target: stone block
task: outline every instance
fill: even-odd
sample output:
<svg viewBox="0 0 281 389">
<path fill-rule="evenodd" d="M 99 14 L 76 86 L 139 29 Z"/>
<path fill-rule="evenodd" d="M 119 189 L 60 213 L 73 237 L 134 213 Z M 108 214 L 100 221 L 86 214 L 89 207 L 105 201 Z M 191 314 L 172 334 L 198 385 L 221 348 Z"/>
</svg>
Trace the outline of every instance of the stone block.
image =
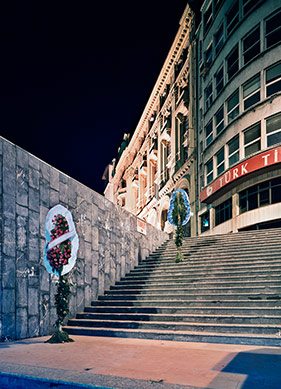
<svg viewBox="0 0 281 389">
<path fill-rule="evenodd" d="M 38 306 L 39 302 L 39 293 L 37 288 L 28 288 L 28 314 L 31 315 L 37 315 L 39 312 Z"/>
<path fill-rule="evenodd" d="M 2 313 L 3 315 L 8 314 L 15 314 L 16 301 L 15 298 L 16 298 L 15 293 L 15 289 L 5 289 L 5 287 L 2 291 L 3 300 L 2 305 Z"/>
<path fill-rule="evenodd" d="M 16 219 L 16 240 L 17 250 L 23 251 L 26 250 L 27 242 L 27 217 L 21 216 L 17 216 Z"/>
<path fill-rule="evenodd" d="M 61 183 L 67 184 L 68 182 L 68 176 L 61 172 L 59 172 L 59 179 Z"/>
<path fill-rule="evenodd" d="M 59 204 L 59 192 L 53 189 L 50 189 L 50 208 L 55 206 L 55 205 Z"/>
<path fill-rule="evenodd" d="M 76 296 L 76 312 L 83 311 L 83 310 L 85 306 L 85 302 L 84 287 L 77 287 Z"/>
<path fill-rule="evenodd" d="M 28 289 L 27 285 L 28 285 L 27 275 L 23 273 L 18 273 L 17 271 L 17 275 L 16 292 L 17 299 L 16 303 L 17 307 L 27 307 L 28 303 L 28 295 L 27 291 Z"/>
<path fill-rule="evenodd" d="M 3 142 L 5 141 L 0 135 L 0 155 L 2 155 L 3 149 Z"/>
<path fill-rule="evenodd" d="M 40 205 L 40 235 L 41 237 L 45 237 L 45 228 L 46 218 L 49 210 L 50 209 L 42 205 Z"/>
<path fill-rule="evenodd" d="M 30 337 L 38 337 L 39 335 L 39 316 L 30 316 L 28 320 L 28 326 L 29 332 L 28 330 L 29 336 Z"/>
<path fill-rule="evenodd" d="M 50 171 L 50 187 L 55 190 L 58 191 L 59 191 L 59 171 L 54 168 L 51 168 Z"/>
<path fill-rule="evenodd" d="M 17 274 L 24 274 L 26 273 L 27 265 L 27 253 L 25 248 L 24 251 L 21 251 L 17 249 L 16 252 L 16 264 Z"/>
<path fill-rule="evenodd" d="M 28 166 L 29 162 L 29 156 L 28 152 L 27 152 L 19 147 L 16 147 L 17 166 L 18 164 L 21 167 L 26 168 Z"/>
<path fill-rule="evenodd" d="M 95 301 L 97 299 L 98 295 L 98 280 L 95 278 L 92 279 L 91 288 L 91 297 L 92 301 Z"/>
<path fill-rule="evenodd" d="M 9 166 L 8 168 L 5 164 L 3 167 L 3 192 L 11 195 L 15 195 L 16 191 L 16 175 L 15 170 L 11 170 Z"/>
<path fill-rule="evenodd" d="M 42 161 L 39 161 L 39 163 L 40 177 L 42 178 L 49 183 L 50 181 L 50 171 L 53 169 L 48 164 Z"/>
<path fill-rule="evenodd" d="M 16 166 L 16 146 L 13 144 L 9 142 L 5 141 L 3 144 L 3 165 L 8 168 L 12 171 L 15 172 Z"/>
<path fill-rule="evenodd" d="M 16 207 L 15 196 L 7 193 L 3 193 L 3 216 L 4 218 L 8 218 L 15 219 L 16 211 Z"/>
<path fill-rule="evenodd" d="M 60 182 L 59 185 L 59 197 L 60 203 L 64 203 L 66 206 L 68 203 L 68 187 L 66 183 Z"/>
<path fill-rule="evenodd" d="M 37 212 L 30 210 L 29 213 L 29 234 L 36 235 L 40 234 L 39 233 L 39 228 L 40 214 Z"/>
<path fill-rule="evenodd" d="M 76 277 L 76 282 L 77 286 L 83 286 L 84 284 L 85 275 L 84 270 L 84 263 L 81 259 L 77 258 L 74 273 L 75 271 Z"/>
<path fill-rule="evenodd" d="M 16 277 L 15 258 L 13 257 L 9 257 L 5 255 L 3 255 L 2 260 L 2 287 L 5 288 L 14 288 L 16 283 Z"/>
<path fill-rule="evenodd" d="M 16 195 L 16 203 L 19 205 L 27 207 L 28 205 L 28 186 L 27 182 L 21 182 L 23 183 L 19 186 L 18 184 Z"/>
<path fill-rule="evenodd" d="M 91 305 L 92 298 L 91 287 L 90 285 L 86 285 L 85 288 L 85 299 L 84 306 L 88 306 Z"/>
<path fill-rule="evenodd" d="M 40 180 L 40 204 L 44 206 L 49 208 L 50 204 L 50 191 L 49 182 L 48 182 L 45 180 Z"/>
<path fill-rule="evenodd" d="M 15 327 L 16 319 L 16 315 L 14 311 L 13 313 L 5 314 L 2 315 L 2 336 L 6 337 L 9 339 L 15 339 L 16 334 Z"/>
<path fill-rule="evenodd" d="M 28 320 L 27 309 L 25 308 L 17 308 L 16 313 L 16 339 L 20 339 L 27 338 L 28 334 Z"/>
<path fill-rule="evenodd" d="M 37 263 L 39 263 L 40 258 L 39 247 L 39 237 L 37 236 L 30 235 L 29 238 L 28 247 L 29 261 Z"/>
<path fill-rule="evenodd" d="M 33 210 L 37 212 L 39 212 L 39 191 L 35 189 L 31 188 L 29 188 L 29 209 Z"/>
<path fill-rule="evenodd" d="M 85 277 L 85 284 L 86 284 L 90 285 L 91 283 L 92 277 L 92 273 L 91 264 L 88 262 L 86 262 L 84 267 Z"/>
<path fill-rule="evenodd" d="M 40 326 L 39 330 L 40 336 L 46 335 L 49 334 L 50 324 L 50 314 L 49 299 L 49 295 L 44 293 L 40 295 L 39 307 L 40 315 Z"/>
<path fill-rule="evenodd" d="M 48 272 L 44 266 L 40 266 L 39 271 L 39 280 L 40 290 L 44 292 L 49 292 L 50 288 L 50 277 Z"/>
<path fill-rule="evenodd" d="M 29 186 L 37 190 L 39 190 L 39 171 L 35 169 L 31 168 L 30 167 L 29 174 Z"/>
<path fill-rule="evenodd" d="M 15 257 L 16 242 L 15 221 L 14 219 L 6 219 L 4 220 L 3 233 L 3 254 L 4 254 L 11 257 Z"/>
<path fill-rule="evenodd" d="M 29 166 L 37 170 L 39 170 L 39 159 L 33 155 L 31 154 L 29 154 Z"/>
</svg>

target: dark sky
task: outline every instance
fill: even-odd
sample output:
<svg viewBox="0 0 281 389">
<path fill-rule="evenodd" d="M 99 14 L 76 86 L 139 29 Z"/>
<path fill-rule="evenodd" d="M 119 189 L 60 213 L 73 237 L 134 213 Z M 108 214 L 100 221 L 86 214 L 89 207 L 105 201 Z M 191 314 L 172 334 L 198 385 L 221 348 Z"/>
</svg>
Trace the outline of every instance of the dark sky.
<svg viewBox="0 0 281 389">
<path fill-rule="evenodd" d="M 0 87 L 0 134 L 55 167 L 102 194 L 104 186 L 101 178 L 106 165 L 115 157 L 124 132 L 133 132 L 147 101 L 176 34 L 179 21 L 186 5 L 186 0 L 165 1 L 161 0 L 121 1 L 107 0 L 59 1 L 27 1 L 15 2 L 9 1 L 1 2 L 0 9 L 1 78 Z"/>
</svg>

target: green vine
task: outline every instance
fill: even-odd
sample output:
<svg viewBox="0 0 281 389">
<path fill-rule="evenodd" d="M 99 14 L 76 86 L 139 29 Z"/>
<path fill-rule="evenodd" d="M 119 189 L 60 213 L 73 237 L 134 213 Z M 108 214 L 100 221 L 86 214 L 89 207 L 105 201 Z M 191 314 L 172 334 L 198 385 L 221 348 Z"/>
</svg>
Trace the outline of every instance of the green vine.
<svg viewBox="0 0 281 389">
<path fill-rule="evenodd" d="M 183 197 L 181 193 L 177 193 L 176 195 L 172 217 L 174 221 L 177 226 L 175 234 L 175 242 L 177 249 L 177 253 L 175 262 L 177 263 L 184 259 L 184 257 L 181 250 L 183 241 L 184 233 L 182 223 L 186 215 L 186 208 L 185 206 Z"/>
<path fill-rule="evenodd" d="M 57 284 L 57 292 L 55 296 L 55 302 L 58 320 L 56 322 L 57 330 L 47 342 L 50 343 L 56 343 L 73 342 L 73 340 L 69 337 L 67 333 L 61 329 L 63 322 L 65 318 L 69 312 L 68 303 L 69 305 L 69 297 L 71 293 L 70 288 L 70 284 L 67 278 L 61 275 L 59 277 L 59 281 Z"/>
</svg>

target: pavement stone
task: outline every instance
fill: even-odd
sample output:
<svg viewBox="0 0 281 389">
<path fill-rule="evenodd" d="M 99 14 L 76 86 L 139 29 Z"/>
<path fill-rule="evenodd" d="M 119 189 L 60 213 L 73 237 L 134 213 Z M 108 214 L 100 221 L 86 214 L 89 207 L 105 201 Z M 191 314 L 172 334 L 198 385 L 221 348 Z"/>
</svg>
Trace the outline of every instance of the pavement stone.
<svg viewBox="0 0 281 389">
<path fill-rule="evenodd" d="M 82 387 L 98 388 L 163 389 L 199 388 L 226 389 L 248 389 L 253 388 L 281 389 L 281 374 L 280 370 L 281 354 L 281 347 L 271 347 L 222 344 L 162 341 L 152 340 L 73 336 L 75 343 L 61 344 L 51 344 L 45 343 L 48 337 L 33 338 L 14 342 L 6 342 L 0 343 L 0 388 L 7 388 L 7 383 L 11 384 L 13 388 L 36 388 L 35 384 L 40 383 L 42 388 L 67 388 L 71 389 Z"/>
</svg>

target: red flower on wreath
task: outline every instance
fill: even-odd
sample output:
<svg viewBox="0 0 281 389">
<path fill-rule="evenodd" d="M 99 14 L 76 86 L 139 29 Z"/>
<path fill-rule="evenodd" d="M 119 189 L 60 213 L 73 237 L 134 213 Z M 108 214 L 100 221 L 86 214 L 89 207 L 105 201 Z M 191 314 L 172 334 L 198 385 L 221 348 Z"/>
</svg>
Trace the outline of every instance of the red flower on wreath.
<svg viewBox="0 0 281 389">
<path fill-rule="evenodd" d="M 70 239 L 66 239 L 66 240 L 50 249 L 47 253 L 47 258 L 53 270 L 61 271 L 63 266 L 67 265 L 69 260 L 71 256 L 71 243 Z M 54 218 L 52 221 L 55 225 L 51 232 L 51 242 L 68 232 L 69 232 L 69 228 L 68 223 L 65 217 L 59 214 L 54 216 Z"/>
</svg>

